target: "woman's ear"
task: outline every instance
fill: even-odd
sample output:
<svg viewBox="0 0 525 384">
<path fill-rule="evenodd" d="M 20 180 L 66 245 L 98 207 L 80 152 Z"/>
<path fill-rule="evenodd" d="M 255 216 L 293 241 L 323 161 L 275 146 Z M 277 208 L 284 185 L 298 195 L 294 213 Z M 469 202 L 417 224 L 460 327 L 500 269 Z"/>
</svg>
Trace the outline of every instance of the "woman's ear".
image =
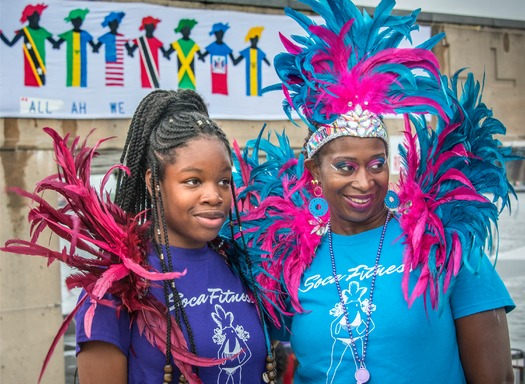
<svg viewBox="0 0 525 384">
<path fill-rule="evenodd" d="M 312 175 L 313 179 L 318 179 L 319 176 L 318 163 L 315 159 L 309 158 L 304 161 L 304 165 Z"/>
<path fill-rule="evenodd" d="M 152 187 L 151 185 L 152 175 L 151 169 L 148 169 L 145 174 L 145 181 L 150 197 L 153 196 Z"/>
</svg>

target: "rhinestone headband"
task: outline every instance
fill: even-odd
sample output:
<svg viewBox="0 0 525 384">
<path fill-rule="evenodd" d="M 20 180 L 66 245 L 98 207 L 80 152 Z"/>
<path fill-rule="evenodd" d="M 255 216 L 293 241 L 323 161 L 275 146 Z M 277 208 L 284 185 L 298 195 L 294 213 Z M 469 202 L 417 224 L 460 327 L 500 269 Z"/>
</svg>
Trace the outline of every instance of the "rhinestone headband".
<svg viewBox="0 0 525 384">
<path fill-rule="evenodd" d="M 321 125 L 311 136 L 306 145 L 306 151 L 310 159 L 322 146 L 338 137 L 347 136 L 366 138 L 379 138 L 388 143 L 388 137 L 386 128 L 383 122 L 379 116 L 367 110 L 362 110 L 361 106 L 357 105 L 354 109 L 343 115 L 341 115 L 332 123 L 328 125 Z"/>
</svg>

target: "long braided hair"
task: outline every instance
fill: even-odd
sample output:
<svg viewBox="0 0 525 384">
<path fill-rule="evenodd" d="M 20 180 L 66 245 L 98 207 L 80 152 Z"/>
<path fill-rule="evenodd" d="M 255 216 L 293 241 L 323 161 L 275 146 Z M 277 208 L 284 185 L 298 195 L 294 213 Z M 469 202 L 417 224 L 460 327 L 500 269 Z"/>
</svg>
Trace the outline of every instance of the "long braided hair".
<svg viewBox="0 0 525 384">
<path fill-rule="evenodd" d="M 176 149 L 183 147 L 190 141 L 203 136 L 216 138 L 223 142 L 231 157 L 231 149 L 225 133 L 209 117 L 205 102 L 199 94 L 191 90 L 179 90 L 175 91 L 157 90 L 147 95 L 138 106 L 132 119 L 120 161 L 129 168 L 129 174 L 123 171 L 118 172 L 115 202 L 129 215 L 134 216 L 146 210 L 146 214 L 141 216 L 143 224 L 146 220 L 151 222 L 150 238 L 160 259 L 163 272 L 171 272 L 172 265 L 167 226 L 164 214 L 164 203 L 161 195 L 157 188 L 164 179 L 167 166 L 175 162 Z M 183 322 L 187 331 L 191 351 L 196 354 L 196 349 L 192 330 L 174 281 L 164 280 L 164 293 L 166 304 L 167 336 L 166 345 L 166 365 L 171 365 L 171 316 L 168 312 L 170 290 L 175 300 L 175 319 L 180 329 Z M 150 185 L 147 185 L 145 175 L 151 169 Z M 166 245 L 163 249 L 162 244 Z"/>
</svg>

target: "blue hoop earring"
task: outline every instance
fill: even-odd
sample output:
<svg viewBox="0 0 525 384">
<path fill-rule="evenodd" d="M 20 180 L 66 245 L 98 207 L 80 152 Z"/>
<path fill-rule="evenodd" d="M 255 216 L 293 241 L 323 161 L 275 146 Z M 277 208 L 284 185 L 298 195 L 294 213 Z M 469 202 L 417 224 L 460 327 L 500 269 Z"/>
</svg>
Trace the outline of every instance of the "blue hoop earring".
<svg viewBox="0 0 525 384">
<path fill-rule="evenodd" d="M 386 207 L 392 210 L 396 209 L 399 207 L 400 201 L 398 194 L 392 190 L 389 190 L 386 195 L 384 200 Z"/>
<path fill-rule="evenodd" d="M 317 180 L 312 180 L 312 184 L 316 185 L 313 192 L 315 197 L 310 201 L 309 206 L 309 210 L 312 215 L 317 218 L 324 216 L 328 211 L 328 204 L 326 200 L 322 196 L 322 187 L 319 185 Z"/>
</svg>

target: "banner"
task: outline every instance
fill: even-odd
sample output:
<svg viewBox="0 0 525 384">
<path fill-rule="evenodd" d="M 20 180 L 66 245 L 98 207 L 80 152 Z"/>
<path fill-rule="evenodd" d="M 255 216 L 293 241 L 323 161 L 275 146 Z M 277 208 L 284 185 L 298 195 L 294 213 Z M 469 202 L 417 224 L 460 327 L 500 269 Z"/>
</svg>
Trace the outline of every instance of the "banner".
<svg viewBox="0 0 525 384">
<path fill-rule="evenodd" d="M 52 0 L 39 3 L 24 1 L 0 0 L 1 13 L 0 18 L 0 117 L 71 119 L 130 118 L 142 98 L 155 89 L 193 88 L 203 95 L 209 106 L 211 117 L 216 119 L 283 120 L 287 117 L 282 110 L 282 92 L 261 93 L 262 88 L 279 82 L 273 67 L 273 57 L 284 50 L 278 35 L 279 31 L 286 36 L 305 33 L 296 23 L 285 15 L 271 15 L 214 10 L 179 8 L 140 3 L 128 3 Z M 413 37 L 415 44 L 430 37 L 430 28 L 423 28 Z"/>
</svg>

